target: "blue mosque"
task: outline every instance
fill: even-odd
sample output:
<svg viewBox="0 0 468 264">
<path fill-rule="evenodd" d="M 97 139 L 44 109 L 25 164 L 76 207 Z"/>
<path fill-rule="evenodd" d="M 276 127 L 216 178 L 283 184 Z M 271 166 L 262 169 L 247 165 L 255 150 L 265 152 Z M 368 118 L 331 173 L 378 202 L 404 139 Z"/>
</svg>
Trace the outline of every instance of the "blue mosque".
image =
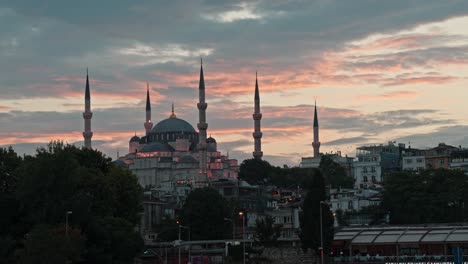
<svg viewBox="0 0 468 264">
<path fill-rule="evenodd" d="M 232 159 L 227 155 L 223 155 L 217 149 L 217 143 L 215 139 L 207 136 L 208 124 L 206 120 L 206 112 L 208 105 L 205 99 L 205 85 L 203 68 L 201 64 L 199 82 L 199 101 L 196 105 L 199 113 L 199 121 L 196 129 L 188 122 L 176 116 L 172 105 L 172 112 L 169 117 L 158 122 L 154 125 L 151 118 L 151 105 L 149 83 L 147 87 L 144 129 L 145 133 L 140 136 L 135 134 L 129 141 L 128 154 L 117 158 L 116 163 L 126 167 L 135 174 L 143 187 L 159 187 L 163 185 L 187 184 L 193 187 L 202 187 L 213 181 L 238 179 L 239 165 L 237 159 Z M 262 159 L 260 121 L 261 117 L 260 110 L 258 84 L 256 80 L 255 91 L 255 111 L 253 116 L 255 127 L 253 135 L 255 142 L 253 157 Z M 85 147 L 91 148 L 91 138 L 93 134 L 91 130 L 91 123 L 92 113 L 90 107 L 90 97 L 89 80 L 87 75 L 85 98 L 85 111 L 83 115 L 85 126 L 83 134 L 85 141 Z"/>
</svg>

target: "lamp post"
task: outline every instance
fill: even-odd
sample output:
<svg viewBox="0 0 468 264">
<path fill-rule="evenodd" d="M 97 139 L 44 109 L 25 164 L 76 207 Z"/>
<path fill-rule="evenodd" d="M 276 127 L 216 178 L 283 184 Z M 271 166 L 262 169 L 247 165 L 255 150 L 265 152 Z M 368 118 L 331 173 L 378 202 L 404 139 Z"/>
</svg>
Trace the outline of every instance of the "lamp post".
<svg viewBox="0 0 468 264">
<path fill-rule="evenodd" d="M 181 225 L 179 221 L 177 221 L 178 227 L 178 238 L 180 245 L 179 243 L 178 256 L 178 263 L 181 264 L 181 229 L 184 228 L 188 229 L 188 240 L 190 243 L 191 237 L 191 233 L 190 228 L 189 226 L 185 226 Z M 188 257 L 190 263 L 191 253 L 191 246 L 189 243 L 189 251 Z"/>
<path fill-rule="evenodd" d="M 68 239 L 68 217 L 71 213 L 72 215 L 72 211 L 67 211 L 66 214 L 66 218 L 65 233 L 65 234 Z"/>
<path fill-rule="evenodd" d="M 242 211 L 240 212 L 239 213 L 239 214 L 242 218 L 242 228 L 243 232 L 242 230 L 243 236 L 243 264 L 245 264 L 245 215 Z"/>
<path fill-rule="evenodd" d="M 320 250 L 321 260 L 321 264 L 324 264 L 324 256 L 323 239 L 323 228 L 322 206 L 323 204 L 327 204 L 326 203 L 325 201 L 320 201 L 319 210 L 320 208 L 320 246 L 321 244 Z"/>
<path fill-rule="evenodd" d="M 181 264 L 181 226 L 179 222 L 177 220 L 178 226 L 178 241 L 179 245 L 178 246 L 178 264 Z"/>
<path fill-rule="evenodd" d="M 234 241 L 235 237 L 235 223 L 232 219 L 226 218 L 224 218 L 224 222 L 225 221 L 231 222 L 233 226 L 232 238 Z"/>
</svg>

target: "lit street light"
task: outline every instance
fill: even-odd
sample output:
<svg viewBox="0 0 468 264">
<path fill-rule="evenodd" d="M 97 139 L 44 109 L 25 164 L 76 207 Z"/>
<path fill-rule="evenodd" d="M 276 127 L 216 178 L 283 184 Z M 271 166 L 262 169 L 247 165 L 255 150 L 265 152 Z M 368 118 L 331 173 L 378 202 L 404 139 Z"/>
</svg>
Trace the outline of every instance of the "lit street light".
<svg viewBox="0 0 468 264">
<path fill-rule="evenodd" d="M 72 215 L 72 211 L 67 211 L 66 214 L 66 219 L 65 232 L 67 239 L 68 237 L 68 217 L 71 213 Z"/>
<path fill-rule="evenodd" d="M 242 211 L 240 212 L 239 213 L 239 214 L 242 218 L 242 228 L 243 232 L 242 230 L 243 236 L 243 264 L 245 264 L 245 215 Z"/>
</svg>

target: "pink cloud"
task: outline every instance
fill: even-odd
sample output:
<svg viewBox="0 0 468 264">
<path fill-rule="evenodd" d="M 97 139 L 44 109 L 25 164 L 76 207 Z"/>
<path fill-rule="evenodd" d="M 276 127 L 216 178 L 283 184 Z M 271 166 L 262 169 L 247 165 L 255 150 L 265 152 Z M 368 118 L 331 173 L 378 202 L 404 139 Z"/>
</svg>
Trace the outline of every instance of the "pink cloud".
<svg viewBox="0 0 468 264">
<path fill-rule="evenodd" d="M 422 77 L 418 77 L 398 78 L 398 77 L 386 80 L 383 81 L 383 85 L 386 86 L 391 86 L 410 85 L 425 84 L 434 85 L 447 83 L 458 79 L 458 78 L 451 76 L 420 76 Z"/>
<path fill-rule="evenodd" d="M 418 96 L 419 95 L 423 93 L 420 91 L 407 91 L 401 90 L 403 91 L 396 91 L 375 95 L 362 95 L 358 96 L 359 101 L 360 100 L 371 100 L 390 99 L 406 99 Z"/>
</svg>

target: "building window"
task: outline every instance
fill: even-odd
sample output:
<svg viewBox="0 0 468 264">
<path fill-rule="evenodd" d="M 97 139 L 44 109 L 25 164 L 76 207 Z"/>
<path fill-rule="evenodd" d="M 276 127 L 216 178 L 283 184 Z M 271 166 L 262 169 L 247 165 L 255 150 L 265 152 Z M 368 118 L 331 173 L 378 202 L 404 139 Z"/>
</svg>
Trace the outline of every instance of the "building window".
<svg viewBox="0 0 468 264">
<path fill-rule="evenodd" d="M 368 182 L 368 177 L 366 176 L 363 177 L 363 182 Z"/>
<path fill-rule="evenodd" d="M 371 179 L 372 181 L 372 183 L 376 183 L 376 176 L 373 175 Z"/>
<path fill-rule="evenodd" d="M 372 166 L 371 168 L 371 172 L 375 173 L 376 171 L 375 167 Z"/>
<path fill-rule="evenodd" d="M 412 159 L 406 159 L 406 163 L 408 164 L 412 163 Z"/>
<path fill-rule="evenodd" d="M 441 160 L 440 161 L 440 165 L 444 165 L 444 163 L 445 163 L 443 159 Z"/>
<path fill-rule="evenodd" d="M 367 173 L 368 172 L 367 167 L 363 167 L 363 173 Z"/>
<path fill-rule="evenodd" d="M 422 163 L 424 161 L 420 158 L 419 158 L 415 161 L 418 163 Z"/>
<path fill-rule="evenodd" d="M 348 201 L 348 209 L 353 209 L 353 201 Z"/>
</svg>

